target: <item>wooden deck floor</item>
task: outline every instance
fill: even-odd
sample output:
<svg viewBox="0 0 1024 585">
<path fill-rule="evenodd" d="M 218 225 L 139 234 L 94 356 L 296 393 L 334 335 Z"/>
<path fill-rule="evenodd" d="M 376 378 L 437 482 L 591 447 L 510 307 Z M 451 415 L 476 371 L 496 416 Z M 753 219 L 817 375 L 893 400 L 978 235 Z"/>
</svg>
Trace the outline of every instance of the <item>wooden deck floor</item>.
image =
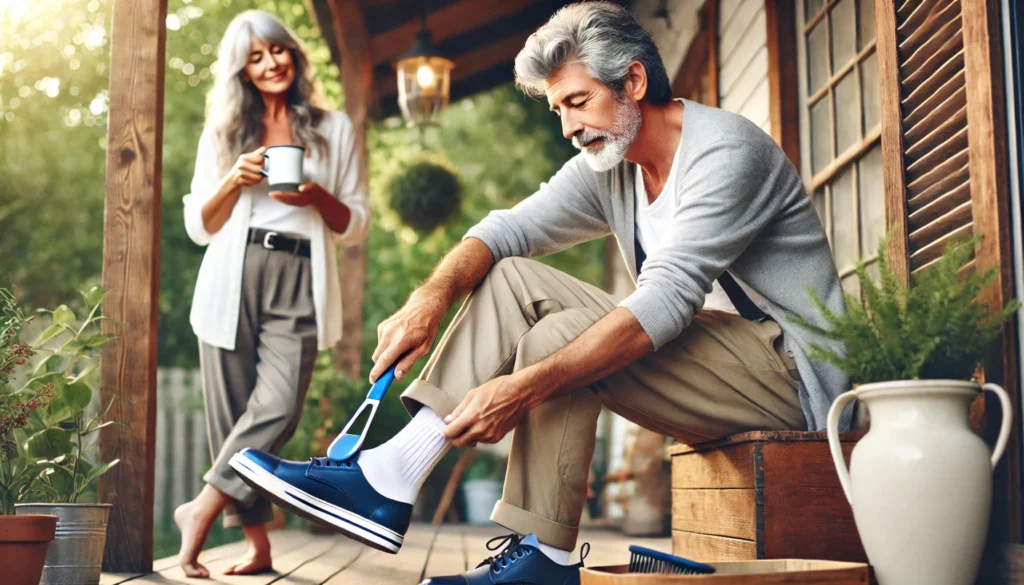
<svg viewBox="0 0 1024 585">
<path fill-rule="evenodd" d="M 415 585 L 426 577 L 460 573 L 472 567 L 491 554 L 484 546 L 488 538 L 503 534 L 501 527 L 473 527 L 458 525 L 445 525 L 439 529 L 429 525 L 415 525 L 410 528 L 399 555 L 392 555 L 373 550 L 339 535 L 324 535 L 292 530 L 272 532 L 275 572 L 254 576 L 225 576 L 220 574 L 226 566 L 244 552 L 244 543 L 234 543 L 204 551 L 200 559 L 212 571 L 210 580 L 189 579 L 184 577 L 173 556 L 154 562 L 154 573 L 140 575 L 103 573 L 100 585 L 150 585 L 193 584 L 270 585 L 346 585 L 350 584 Z M 628 544 L 637 544 L 671 552 L 670 538 L 653 539 L 631 538 L 609 530 L 583 530 L 579 543 L 590 542 L 591 551 L 586 561 L 587 566 L 628 563 Z"/>
</svg>

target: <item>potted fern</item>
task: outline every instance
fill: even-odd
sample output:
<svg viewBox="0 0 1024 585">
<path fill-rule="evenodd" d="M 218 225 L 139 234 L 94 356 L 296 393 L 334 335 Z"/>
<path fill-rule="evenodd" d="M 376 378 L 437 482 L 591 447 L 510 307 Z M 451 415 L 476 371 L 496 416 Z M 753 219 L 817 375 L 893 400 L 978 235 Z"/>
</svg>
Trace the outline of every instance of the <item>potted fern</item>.
<svg viewBox="0 0 1024 585">
<path fill-rule="evenodd" d="M 57 517 L 57 536 L 49 546 L 40 584 L 85 585 L 99 583 L 110 505 L 96 503 L 95 480 L 119 462 L 100 463 L 93 457 L 99 432 L 114 423 L 105 420 L 108 408 L 101 408 L 95 396 L 98 385 L 97 368 L 100 348 L 112 338 L 99 332 L 99 324 L 104 318 L 98 313 L 106 291 L 96 287 L 82 294 L 88 313 L 81 321 L 70 307 L 62 305 L 51 311 L 41 310 L 40 321 L 47 326 L 30 345 L 34 357 L 26 362 L 28 369 L 21 387 L 30 392 L 40 388 L 48 388 L 48 402 L 40 405 L 27 417 L 25 425 L 13 433 L 13 449 L 19 461 L 43 467 L 33 480 L 32 489 L 20 494 L 14 507 L 17 515 L 49 514 Z"/>
<path fill-rule="evenodd" d="M 833 459 L 866 551 L 880 585 L 972 585 L 979 566 L 988 522 L 992 489 L 991 472 L 1003 452 L 1011 426 L 1012 408 L 1005 390 L 994 384 L 979 385 L 973 374 L 1004 322 L 1020 306 L 1015 300 L 994 314 L 977 296 L 995 277 L 995 269 L 982 273 L 964 270 L 982 236 L 948 247 L 938 263 L 914 278 L 913 286 L 906 286 L 893 274 L 886 261 L 886 240 L 879 245 L 879 282 L 870 279 L 862 262 L 857 267 L 863 301 L 847 296 L 845 315 L 831 312 L 815 298 L 829 329 L 798 320 L 799 325 L 844 343 L 844 355 L 815 346 L 810 357 L 832 363 L 850 376 L 855 388 L 836 399 L 828 415 L 828 435 Z M 971 403 L 984 391 L 994 392 L 1002 402 L 1003 416 L 1001 431 L 993 453 L 969 428 L 968 417 Z M 853 399 L 861 401 L 870 415 L 870 429 L 854 448 L 848 471 L 837 435 L 841 411 Z"/>
</svg>

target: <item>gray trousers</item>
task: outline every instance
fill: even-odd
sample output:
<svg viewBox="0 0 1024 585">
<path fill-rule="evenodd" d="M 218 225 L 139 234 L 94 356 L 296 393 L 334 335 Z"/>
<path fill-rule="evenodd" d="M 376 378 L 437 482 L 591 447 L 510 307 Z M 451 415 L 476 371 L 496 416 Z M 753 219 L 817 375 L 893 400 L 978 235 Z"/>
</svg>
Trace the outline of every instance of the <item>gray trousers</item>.
<svg viewBox="0 0 1024 585">
<path fill-rule="evenodd" d="M 243 448 L 253 448 L 274 453 L 279 451 L 296 428 L 310 382 L 317 353 L 317 331 L 312 293 L 310 260 L 287 252 L 270 250 L 257 243 L 249 243 L 246 253 L 235 351 L 230 351 L 200 342 L 200 360 L 208 435 L 213 464 L 202 480 L 237 501 L 225 510 L 224 526 L 231 527 L 264 523 L 273 518 L 270 502 L 256 494 L 229 466 L 231 456 Z"/>
</svg>

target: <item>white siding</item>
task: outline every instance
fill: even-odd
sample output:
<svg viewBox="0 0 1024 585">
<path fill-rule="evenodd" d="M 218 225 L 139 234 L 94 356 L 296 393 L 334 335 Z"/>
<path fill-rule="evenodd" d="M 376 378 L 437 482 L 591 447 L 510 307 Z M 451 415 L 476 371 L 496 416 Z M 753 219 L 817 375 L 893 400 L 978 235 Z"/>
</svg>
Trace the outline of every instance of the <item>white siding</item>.
<svg viewBox="0 0 1024 585">
<path fill-rule="evenodd" d="M 770 133 L 770 98 L 768 80 L 767 28 L 764 0 L 722 0 L 720 4 L 718 39 L 719 77 L 719 103 L 721 108 L 743 115 Z"/>
<path fill-rule="evenodd" d="M 668 0 L 668 20 L 655 16 L 660 6 L 659 0 L 634 0 L 632 9 L 638 21 L 650 32 L 661 55 L 670 81 L 674 80 L 692 41 L 698 35 L 700 22 L 698 14 L 705 0 Z"/>
</svg>

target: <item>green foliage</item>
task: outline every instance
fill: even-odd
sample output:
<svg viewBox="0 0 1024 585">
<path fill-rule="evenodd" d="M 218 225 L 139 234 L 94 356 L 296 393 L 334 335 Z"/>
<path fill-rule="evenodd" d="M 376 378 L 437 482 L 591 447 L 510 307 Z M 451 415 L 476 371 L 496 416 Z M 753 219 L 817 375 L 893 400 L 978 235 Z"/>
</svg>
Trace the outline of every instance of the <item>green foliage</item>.
<svg viewBox="0 0 1024 585">
<path fill-rule="evenodd" d="M 457 176 L 445 166 L 428 160 L 421 160 L 410 165 L 390 180 L 387 187 L 390 207 L 402 220 L 406 224 L 421 233 L 428 233 L 448 221 L 458 209 L 461 202 L 462 188 Z"/>
<path fill-rule="evenodd" d="M 833 364 L 849 375 L 854 384 L 899 380 L 934 379 L 971 379 L 975 369 L 988 346 L 999 333 L 1002 323 L 1018 309 L 1019 303 L 1015 300 L 998 312 L 990 316 L 988 306 L 977 301 L 978 295 L 992 280 L 997 272 L 995 267 L 983 273 L 960 274 L 961 269 L 972 259 L 974 247 L 983 237 L 979 235 L 960 244 L 947 246 L 945 253 L 938 263 L 918 276 L 911 287 L 905 286 L 892 272 L 886 260 L 887 240 L 883 238 L 878 249 L 880 274 L 878 284 L 870 278 L 863 262 L 858 262 L 857 273 L 863 296 L 863 303 L 846 295 L 846 315 L 839 315 L 829 310 L 820 299 L 812 295 L 813 300 L 830 327 L 826 329 L 796 318 L 797 324 L 813 332 L 843 342 L 846 348 L 845 355 L 817 346 L 812 346 L 811 357 Z"/>
<path fill-rule="evenodd" d="M 505 476 L 506 468 L 506 460 L 486 451 L 480 453 L 466 471 L 464 478 L 465 481 L 476 480 L 492 480 L 503 481 Z"/>
<path fill-rule="evenodd" d="M 98 477 L 117 464 L 118 460 L 99 464 L 87 452 L 94 446 L 97 432 L 114 423 L 103 420 L 109 408 L 97 413 L 93 407 L 98 384 L 96 366 L 100 348 L 112 338 L 99 332 L 100 321 L 106 319 L 98 313 L 106 291 L 97 287 L 81 294 L 90 311 L 80 322 L 72 309 L 62 305 L 53 310 L 39 310 L 45 328 L 31 344 L 8 344 L 19 357 L 12 363 L 27 366 L 24 373 L 8 371 L 11 376 L 0 385 L 0 422 L 15 417 L 17 423 L 0 430 L 0 443 L 4 444 L 0 459 L 0 513 L 12 514 L 14 504 L 23 501 L 73 503 L 83 496 Z M 19 331 L 25 323 L 11 296 L 3 290 L 4 308 L 8 331 Z M 14 336 L 4 333 L 8 339 L 15 340 Z"/>
</svg>

